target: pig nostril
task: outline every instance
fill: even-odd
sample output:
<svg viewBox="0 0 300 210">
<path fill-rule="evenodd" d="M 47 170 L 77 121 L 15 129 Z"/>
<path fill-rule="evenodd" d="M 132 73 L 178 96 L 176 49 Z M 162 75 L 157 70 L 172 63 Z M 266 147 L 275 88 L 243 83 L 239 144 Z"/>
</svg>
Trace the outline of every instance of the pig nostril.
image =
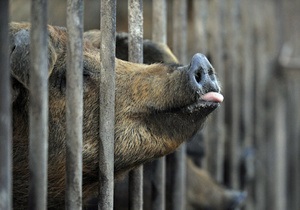
<svg viewBox="0 0 300 210">
<path fill-rule="evenodd" d="M 201 72 L 199 71 L 197 71 L 195 75 L 195 80 L 196 78 L 197 83 L 200 83 L 201 79 Z"/>
</svg>

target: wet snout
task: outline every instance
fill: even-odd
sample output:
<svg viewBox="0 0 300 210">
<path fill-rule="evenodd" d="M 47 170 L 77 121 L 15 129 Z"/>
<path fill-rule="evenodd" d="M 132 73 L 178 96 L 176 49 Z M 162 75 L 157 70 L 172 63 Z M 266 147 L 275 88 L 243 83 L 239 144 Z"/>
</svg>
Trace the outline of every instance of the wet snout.
<svg viewBox="0 0 300 210">
<path fill-rule="evenodd" d="M 215 92 L 219 92 L 219 88 L 214 71 L 212 66 L 206 57 L 202 54 L 198 53 L 193 56 L 190 65 L 189 70 L 189 74 L 191 85 L 196 89 L 201 89 L 201 92 L 204 93 L 212 91 Z"/>
<path fill-rule="evenodd" d="M 223 101 L 223 97 L 220 93 L 219 95 L 220 89 L 214 70 L 212 66 L 208 60 L 205 55 L 198 53 L 193 56 L 190 64 L 188 69 L 188 73 L 190 84 L 195 91 L 201 95 L 201 99 L 207 101 L 217 102 L 219 103 Z"/>
</svg>

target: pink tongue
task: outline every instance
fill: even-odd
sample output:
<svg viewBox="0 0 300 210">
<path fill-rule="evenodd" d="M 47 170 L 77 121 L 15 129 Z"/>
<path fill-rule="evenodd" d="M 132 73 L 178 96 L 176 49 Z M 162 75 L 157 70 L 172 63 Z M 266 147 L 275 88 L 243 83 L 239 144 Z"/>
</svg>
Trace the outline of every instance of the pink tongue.
<svg viewBox="0 0 300 210">
<path fill-rule="evenodd" d="M 222 102 L 224 98 L 223 95 L 219 94 L 221 93 L 213 92 L 209 92 L 207 93 L 202 96 L 201 95 L 201 99 L 207 101 L 220 103 Z"/>
</svg>

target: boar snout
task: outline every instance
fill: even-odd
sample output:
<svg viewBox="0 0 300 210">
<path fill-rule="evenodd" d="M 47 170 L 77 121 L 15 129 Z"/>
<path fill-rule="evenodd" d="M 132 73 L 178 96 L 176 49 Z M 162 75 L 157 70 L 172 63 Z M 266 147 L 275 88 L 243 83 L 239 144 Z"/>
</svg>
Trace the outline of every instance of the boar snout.
<svg viewBox="0 0 300 210">
<path fill-rule="evenodd" d="M 195 91 L 200 92 L 202 95 L 209 92 L 219 92 L 220 90 L 215 74 L 214 70 L 212 66 L 204 54 L 196 53 L 192 58 L 191 62 L 189 66 L 188 71 L 190 82 L 190 83 Z"/>
</svg>

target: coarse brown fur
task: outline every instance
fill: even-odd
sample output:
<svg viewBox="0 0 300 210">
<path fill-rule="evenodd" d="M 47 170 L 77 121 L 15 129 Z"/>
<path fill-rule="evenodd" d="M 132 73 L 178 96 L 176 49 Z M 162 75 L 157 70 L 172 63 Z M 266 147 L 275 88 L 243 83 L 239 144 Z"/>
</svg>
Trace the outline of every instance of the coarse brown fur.
<svg viewBox="0 0 300 210">
<path fill-rule="evenodd" d="M 178 63 L 178 60 L 168 47 L 168 46 L 162 43 L 153 42 L 153 41 L 144 38 L 143 43 L 143 63 L 147 64 L 160 63 Z M 128 61 L 128 49 L 129 41 L 128 34 L 123 32 L 124 33 L 117 33 L 116 36 L 116 57 L 120 59 Z M 88 43 L 97 48 L 100 49 L 101 43 L 101 39 L 99 38 L 101 34 L 100 30 L 91 30 L 84 33 L 84 40 Z"/>
<path fill-rule="evenodd" d="M 195 91 L 190 85 L 189 77 L 187 76 L 188 68 L 175 65 L 156 64 L 150 65 L 136 64 L 116 59 L 116 100 L 115 109 L 116 113 L 115 134 L 115 176 L 118 177 L 134 167 L 158 157 L 171 153 L 184 141 L 190 138 L 203 124 L 208 114 L 216 108 L 218 104 L 199 102 L 200 96 L 205 93 L 205 89 Z M 49 40 L 48 39 L 49 61 L 49 153 L 48 178 L 48 208 L 64 208 L 65 188 L 65 152 L 66 124 L 65 120 L 66 104 L 65 98 L 66 82 L 65 74 L 66 68 L 66 44 L 68 36 L 65 28 L 48 26 Z M 11 23 L 10 27 L 11 57 L 11 71 L 13 82 L 13 171 L 14 184 L 13 188 L 15 209 L 25 209 L 27 204 L 29 171 L 27 159 L 28 155 L 28 114 L 29 92 L 28 86 L 29 78 L 29 33 L 30 25 L 26 23 Z M 98 168 L 99 112 L 99 83 L 100 59 L 99 50 L 89 44 L 85 44 L 83 53 L 84 59 L 84 85 L 83 148 L 83 196 L 85 200 L 97 192 Z"/>
</svg>

